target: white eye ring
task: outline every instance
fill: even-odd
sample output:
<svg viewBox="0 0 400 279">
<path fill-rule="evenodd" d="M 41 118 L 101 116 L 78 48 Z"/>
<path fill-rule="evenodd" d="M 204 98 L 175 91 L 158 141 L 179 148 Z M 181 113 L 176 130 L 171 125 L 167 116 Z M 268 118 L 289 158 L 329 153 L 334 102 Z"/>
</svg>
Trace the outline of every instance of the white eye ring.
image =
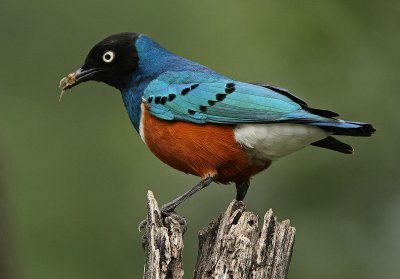
<svg viewBox="0 0 400 279">
<path fill-rule="evenodd" d="M 103 61 L 107 63 L 109 63 L 113 61 L 115 57 L 115 55 L 113 51 L 108 51 L 104 53 L 102 57 Z"/>
</svg>

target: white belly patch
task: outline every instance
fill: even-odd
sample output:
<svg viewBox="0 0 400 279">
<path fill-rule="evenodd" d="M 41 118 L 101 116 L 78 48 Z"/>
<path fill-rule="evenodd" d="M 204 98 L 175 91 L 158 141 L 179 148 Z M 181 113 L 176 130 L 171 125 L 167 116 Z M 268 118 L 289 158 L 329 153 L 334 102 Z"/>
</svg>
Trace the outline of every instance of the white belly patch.
<svg viewBox="0 0 400 279">
<path fill-rule="evenodd" d="M 275 124 L 241 124 L 236 127 L 234 132 L 236 141 L 242 146 L 246 148 L 252 158 L 255 159 L 266 160 L 264 159 L 274 160 L 287 155 L 303 148 L 316 141 L 326 138 L 330 134 L 317 127 L 299 124 L 279 123 Z"/>
</svg>

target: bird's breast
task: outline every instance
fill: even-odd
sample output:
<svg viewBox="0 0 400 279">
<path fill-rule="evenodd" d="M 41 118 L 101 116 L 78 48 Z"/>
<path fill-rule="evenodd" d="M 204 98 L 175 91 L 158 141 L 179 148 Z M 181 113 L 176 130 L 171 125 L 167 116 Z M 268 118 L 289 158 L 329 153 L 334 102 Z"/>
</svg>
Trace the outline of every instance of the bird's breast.
<svg viewBox="0 0 400 279">
<path fill-rule="evenodd" d="M 183 172 L 192 174 L 203 178 L 209 175 L 217 175 L 217 181 L 224 183 L 232 182 L 240 182 L 248 179 L 253 175 L 267 168 L 270 164 L 270 160 L 253 160 L 242 146 L 235 139 L 234 125 L 228 125 L 206 124 L 201 125 L 187 122 L 177 121 L 167 121 L 159 119 L 151 115 L 144 105 L 142 105 L 142 114 L 140 128 L 140 133 L 143 140 L 149 148 L 160 160 L 174 168 Z"/>
</svg>

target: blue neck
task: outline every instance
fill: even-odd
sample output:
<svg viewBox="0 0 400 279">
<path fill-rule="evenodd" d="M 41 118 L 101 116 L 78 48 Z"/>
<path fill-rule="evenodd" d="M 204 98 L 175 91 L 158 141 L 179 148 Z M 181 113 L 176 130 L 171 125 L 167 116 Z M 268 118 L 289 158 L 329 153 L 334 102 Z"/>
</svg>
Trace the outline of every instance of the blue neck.
<svg viewBox="0 0 400 279">
<path fill-rule="evenodd" d="M 141 100 L 144 90 L 151 81 L 155 79 L 161 74 L 167 71 L 193 71 L 198 72 L 207 71 L 212 72 L 209 69 L 201 65 L 173 54 L 166 50 L 146 36 L 140 35 L 135 44 L 139 59 L 139 63 L 137 69 L 130 77 L 131 80 L 127 82 L 128 85 L 124 88 L 120 88 L 125 106 L 127 110 L 132 123 L 137 131 L 139 132 L 141 113 Z"/>
<path fill-rule="evenodd" d="M 140 121 L 141 117 L 141 104 L 142 100 L 141 100 L 144 90 L 148 84 L 149 82 L 148 80 L 147 82 L 143 82 L 135 86 L 129 88 L 121 89 L 122 96 L 124 104 L 128 113 L 130 119 L 133 125 L 137 132 L 139 132 Z"/>
</svg>

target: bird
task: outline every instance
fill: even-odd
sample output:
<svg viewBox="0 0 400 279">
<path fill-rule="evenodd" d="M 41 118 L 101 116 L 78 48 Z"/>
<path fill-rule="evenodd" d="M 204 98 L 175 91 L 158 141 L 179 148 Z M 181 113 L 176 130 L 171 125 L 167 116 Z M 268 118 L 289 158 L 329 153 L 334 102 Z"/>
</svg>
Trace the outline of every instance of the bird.
<svg viewBox="0 0 400 279">
<path fill-rule="evenodd" d="M 126 32 L 109 36 L 98 43 L 89 51 L 82 67 L 63 78 L 60 83 L 62 90 L 60 99 L 65 91 L 83 82 L 90 81 L 102 82 L 119 90 L 131 122 L 145 144 L 158 159 L 175 169 L 182 172 L 200 177 L 200 181 L 188 191 L 162 206 L 160 210 L 165 217 L 172 214 L 179 205 L 195 193 L 208 186 L 213 182 L 226 184 L 234 183 L 236 187 L 236 200 L 243 201 L 249 188 L 251 177 L 265 170 L 275 161 L 310 145 L 351 155 L 354 150 L 351 146 L 338 140 L 334 136 L 353 136 L 370 137 L 376 129 L 369 123 L 342 120 L 338 118 L 339 114 L 329 110 L 312 108 L 303 100 L 285 89 L 267 84 L 241 82 L 218 73 L 205 66 L 179 56 L 167 50 L 146 35 L 132 32 Z"/>
</svg>

